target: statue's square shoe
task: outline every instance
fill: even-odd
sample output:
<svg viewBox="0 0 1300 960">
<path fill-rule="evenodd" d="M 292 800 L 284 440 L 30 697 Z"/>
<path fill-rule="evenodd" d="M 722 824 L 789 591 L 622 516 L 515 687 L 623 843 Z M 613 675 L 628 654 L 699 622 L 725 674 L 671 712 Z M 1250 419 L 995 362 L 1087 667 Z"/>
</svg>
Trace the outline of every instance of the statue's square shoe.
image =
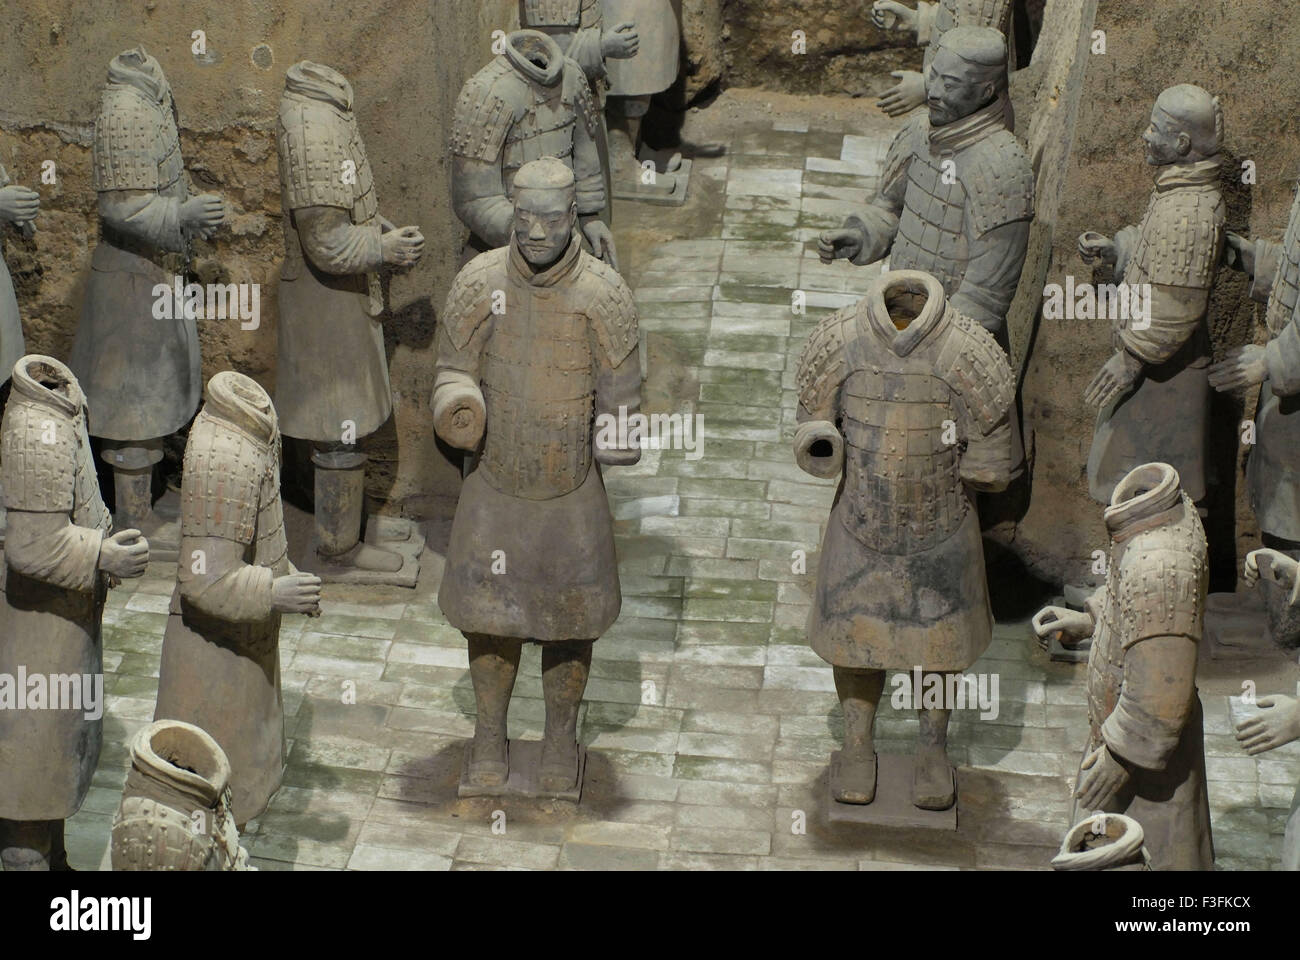
<svg viewBox="0 0 1300 960">
<path fill-rule="evenodd" d="M 839 751 L 832 755 L 830 774 L 830 787 L 833 800 L 839 803 L 859 805 L 871 804 L 875 798 L 877 788 L 878 758 L 874 751 L 869 762 L 856 761 L 846 762 L 845 752 Z"/>
<path fill-rule="evenodd" d="M 425 537 L 416 523 L 404 518 L 372 515 L 366 519 L 365 542 L 373 546 L 397 552 L 414 559 L 423 553 L 426 543 Z"/>
<path fill-rule="evenodd" d="M 913 805 L 923 810 L 944 811 L 952 807 L 956 801 L 956 781 L 954 768 L 945 761 L 937 770 L 932 770 L 919 762 L 914 765 L 913 776 L 912 799 Z"/>
<path fill-rule="evenodd" d="M 680 154 L 675 154 L 662 172 L 657 172 L 652 182 L 644 183 L 644 178 L 626 175 L 616 176 L 613 182 L 613 194 L 616 199 L 632 200 L 661 205 L 679 206 L 686 202 L 693 160 L 682 158 Z M 642 155 L 645 160 L 653 163 L 653 158 Z"/>
<path fill-rule="evenodd" d="M 312 547 L 311 568 L 303 572 L 315 573 L 323 582 L 371 585 L 388 585 L 414 588 L 418 580 L 420 564 L 418 559 L 390 549 L 377 547 L 366 543 L 358 543 L 352 549 L 336 558 L 323 556 Z"/>
</svg>

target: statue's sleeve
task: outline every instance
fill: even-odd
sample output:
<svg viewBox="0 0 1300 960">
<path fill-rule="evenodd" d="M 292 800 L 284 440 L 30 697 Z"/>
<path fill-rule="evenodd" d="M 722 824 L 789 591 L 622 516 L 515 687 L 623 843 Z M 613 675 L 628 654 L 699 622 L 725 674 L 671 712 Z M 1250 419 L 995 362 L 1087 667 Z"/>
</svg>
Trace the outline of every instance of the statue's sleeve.
<svg viewBox="0 0 1300 960">
<path fill-rule="evenodd" d="M 851 308 L 823 317 L 807 340 L 799 358 L 796 371 L 796 386 L 798 401 L 796 416 L 797 422 L 824 421 L 837 424 L 841 414 L 840 396 L 842 386 L 848 375 L 846 348 L 846 328 L 852 321 Z"/>
<path fill-rule="evenodd" d="M 1151 292 L 1149 324 L 1138 330 L 1131 319 L 1117 334 L 1126 350 L 1144 362 L 1153 365 L 1165 362 L 1176 353 L 1195 333 L 1208 306 L 1210 290 L 1204 289 L 1153 284 L 1146 285 Z"/>
<path fill-rule="evenodd" d="M 906 124 L 896 135 L 888 151 L 878 191 L 872 202 L 847 219 L 844 228 L 859 232 L 863 251 L 851 261 L 858 265 L 867 265 L 882 259 L 889 251 L 899 228 L 899 219 L 903 210 L 907 184 L 907 169 L 912 156 L 912 141 L 917 120 Z"/>
<path fill-rule="evenodd" d="M 292 212 L 305 254 L 316 268 L 328 274 L 344 276 L 376 271 L 382 266 L 383 261 L 381 240 L 382 228 L 377 220 L 368 224 L 354 225 L 347 211 L 330 205 L 299 208 Z"/>
<path fill-rule="evenodd" d="M 99 573 L 98 564 L 103 535 L 102 531 L 73 524 L 67 513 L 9 509 L 7 519 L 5 557 L 10 568 L 28 577 L 64 589 L 87 592 L 95 587 Z"/>
<path fill-rule="evenodd" d="M 1128 264 L 1136 248 L 1141 237 L 1141 229 L 1135 225 L 1128 225 L 1118 231 L 1113 239 L 1116 253 L 1116 262 L 1111 267 L 1110 276 L 1102 278 L 1104 282 L 1113 282 L 1123 277 L 1127 269 Z"/>
<path fill-rule="evenodd" d="M 452 195 L 453 209 L 461 221 L 478 237 L 492 247 L 504 247 L 508 242 L 514 207 L 508 198 L 502 166 L 506 141 L 515 123 L 515 113 L 505 95 L 498 91 L 491 66 L 467 81 L 456 103 L 450 139 L 452 158 Z"/>
<path fill-rule="evenodd" d="M 273 612 L 272 592 L 274 576 L 272 568 L 246 563 L 243 558 L 247 545 L 224 537 L 187 535 L 182 537 L 180 548 L 181 561 L 178 565 L 178 584 L 181 596 L 186 602 L 207 615 L 231 622 L 257 622 L 267 619 Z M 202 557 L 202 565 L 196 562 L 196 554 Z"/>
<path fill-rule="evenodd" d="M 492 302 L 498 291 L 492 290 L 490 263 L 496 252 L 478 256 L 463 268 L 454 280 L 438 325 L 436 338 L 437 352 L 434 393 L 435 401 L 440 390 L 463 384 L 478 388 L 482 348 L 491 330 Z"/>
<path fill-rule="evenodd" d="M 934 37 L 934 26 L 937 12 L 938 4 L 924 0 L 919 0 L 917 7 L 917 19 L 918 23 L 917 36 L 917 45 L 923 47 L 928 45 Z"/>
<path fill-rule="evenodd" d="M 594 436 L 597 442 L 595 453 L 597 460 L 607 465 L 631 465 L 639 462 L 642 452 L 639 437 L 630 435 L 621 438 L 630 441 L 624 446 L 602 443 L 601 422 L 609 418 L 616 424 L 641 412 L 641 374 L 639 325 L 633 294 L 619 274 L 603 262 L 591 260 L 587 268 L 593 287 L 589 295 L 579 287 L 578 293 L 590 303 L 585 304 L 590 323 L 591 346 L 596 365 L 595 415 L 598 419 Z"/>
<path fill-rule="evenodd" d="M 513 206 L 507 197 L 501 167 L 501 160 L 485 161 L 471 157 L 456 156 L 453 162 L 453 204 L 456 214 L 467 227 L 490 247 L 502 247 L 508 244 L 513 216 Z"/>
<path fill-rule="evenodd" d="M 110 190 L 98 193 L 98 211 L 102 220 L 118 231 L 150 245 L 171 252 L 183 252 L 186 245 L 180 219 L 181 199 L 162 197 L 159 193 L 143 190 Z"/>
<path fill-rule="evenodd" d="M 573 71 L 571 78 L 566 78 L 565 83 L 572 83 L 575 108 L 577 115 L 574 134 L 574 174 L 577 185 L 577 203 L 580 216 L 591 217 L 599 215 L 607 204 L 605 176 L 597 140 L 600 119 L 597 106 L 585 78 L 580 71 Z"/>
<path fill-rule="evenodd" d="M 1195 679 L 1198 643 L 1186 635 L 1158 635 L 1135 642 L 1125 651 L 1124 676 L 1118 704 L 1101 727 L 1102 736 L 1112 753 L 1143 769 L 1162 770 L 1177 747 L 1183 730 L 1190 718 L 1196 696 Z"/>
<path fill-rule="evenodd" d="M 970 257 L 962 281 L 950 302 L 956 310 L 980 323 L 987 331 L 998 332 L 1005 323 L 1006 314 L 1014 297 L 1026 256 L 1030 223 L 1024 219 L 996 226 L 971 242 Z"/>
<path fill-rule="evenodd" d="M 1270 385 L 1274 393 L 1280 396 L 1289 397 L 1300 393 L 1300 306 L 1299 304 L 1279 335 L 1268 342 L 1265 349 Z"/>
<path fill-rule="evenodd" d="M 959 399 L 955 441 L 965 443 L 959 466 L 961 479 L 973 489 L 993 492 L 1007 488 L 1015 472 L 1010 416 L 1015 393 L 1015 378 L 1005 354 L 992 335 L 975 320 L 959 314 L 952 320 L 954 328 L 941 349 L 938 364 L 942 376 Z"/>
<path fill-rule="evenodd" d="M 584 0 L 581 12 L 581 24 L 565 54 L 581 66 L 586 77 L 593 82 L 607 74 L 603 52 L 603 5 L 601 0 Z"/>
<path fill-rule="evenodd" d="M 1255 241 L 1255 270 L 1249 292 L 1252 299 L 1262 303 L 1267 303 L 1271 295 L 1283 254 L 1283 247 L 1281 243 L 1261 239 Z"/>
</svg>

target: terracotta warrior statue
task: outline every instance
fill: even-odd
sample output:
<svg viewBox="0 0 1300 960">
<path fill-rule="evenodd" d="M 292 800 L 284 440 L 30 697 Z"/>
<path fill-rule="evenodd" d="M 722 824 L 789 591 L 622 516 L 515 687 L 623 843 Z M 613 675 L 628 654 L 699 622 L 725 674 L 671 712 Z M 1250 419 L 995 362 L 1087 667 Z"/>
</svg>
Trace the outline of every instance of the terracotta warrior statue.
<svg viewBox="0 0 1300 960">
<path fill-rule="evenodd" d="M 278 643 L 282 613 L 319 614 L 320 578 L 296 571 L 288 559 L 280 493 L 280 439 L 275 408 L 266 392 L 249 377 L 229 371 L 215 375 L 208 384 L 204 407 L 192 425 L 185 451 L 181 503 L 182 542 L 177 575 L 162 651 L 155 720 L 181 720 L 207 731 L 230 759 L 233 796 L 232 813 L 239 828 L 263 812 L 280 784 L 286 760 Z"/>
<path fill-rule="evenodd" d="M 988 27 L 999 30 L 1007 39 L 1009 49 L 1007 61 L 1008 67 L 1001 79 L 1000 92 L 1008 117 L 1008 128 L 1015 128 L 1011 114 L 1006 73 L 1015 69 L 1016 58 L 1011 48 L 1014 35 L 1011 26 L 1013 8 L 1012 0 L 939 0 L 935 2 L 919 1 L 915 10 L 893 0 L 876 0 L 872 7 L 872 20 L 876 27 L 915 34 L 918 45 L 926 48 L 923 73 L 912 71 L 892 71 L 890 75 L 900 82 L 882 96 L 877 105 L 891 117 L 900 117 L 926 102 L 926 75 L 932 62 L 938 39 L 949 30 L 958 26 Z"/>
<path fill-rule="evenodd" d="M 316 566 L 324 580 L 414 586 L 424 539 L 410 523 L 396 518 L 363 518 L 366 456 L 357 445 L 387 421 L 393 408 L 382 321 L 384 304 L 379 272 L 384 267 L 410 268 L 421 259 L 425 240 L 417 226 L 396 227 L 379 213 L 373 174 L 353 111 L 353 90 L 347 79 L 331 68 L 304 60 L 288 69 L 279 107 L 277 137 L 286 247 L 278 294 L 279 311 L 276 404 L 284 434 L 313 444 Z"/>
<path fill-rule="evenodd" d="M 633 55 L 626 59 L 610 61 L 607 65 L 610 86 L 607 113 L 610 136 L 611 173 L 617 195 L 633 197 L 679 194 L 678 173 L 682 166 L 682 157 L 676 154 L 669 162 L 667 172 L 656 172 L 651 183 L 646 183 L 641 162 L 638 158 L 643 121 L 649 110 L 652 97 L 671 88 L 679 75 L 681 41 L 680 28 L 672 0 L 603 0 L 606 21 L 634 25 L 638 41 Z"/>
<path fill-rule="evenodd" d="M 877 792 L 873 726 L 888 669 L 943 674 L 966 670 L 990 645 L 992 625 L 978 518 L 971 492 L 1004 490 L 1012 476 L 1010 413 L 1015 381 L 1004 353 L 988 332 L 948 301 L 939 278 L 917 271 L 900 269 L 875 280 L 861 303 L 823 318 L 805 346 L 795 377 L 799 396 L 794 458 L 803 470 L 817 477 L 842 478 L 842 487 L 827 524 L 808 623 L 809 644 L 832 668 L 845 719 L 845 741 L 831 783 L 832 798 L 840 803 L 871 804 Z M 955 775 L 945 752 L 950 709 L 920 709 L 912 791 L 914 806 L 941 811 L 955 803 Z"/>
<path fill-rule="evenodd" d="M 456 448 L 479 452 L 476 468 L 466 477 L 455 515 L 438 602 L 449 623 L 465 633 L 477 706 L 476 726 L 464 787 L 502 787 L 511 773 L 505 719 L 524 641 L 541 643 L 546 720 L 538 780 L 542 792 L 563 793 L 578 786 L 577 716 L 588 676 L 592 644 L 618 617 L 621 600 L 611 518 L 600 467 L 635 464 L 641 455 L 639 432 L 610 430 L 605 420 L 637 417 L 641 405 L 638 320 L 630 291 L 616 272 L 580 247 L 578 191 L 572 171 L 561 160 L 546 158 L 523 165 L 514 181 L 515 212 L 509 245 L 477 257 L 456 277 L 438 332 L 438 362 L 432 403 L 436 433 Z M 492 308 L 497 290 L 505 293 L 504 311 Z"/>
<path fill-rule="evenodd" d="M 1266 304 L 1265 321 L 1270 340 L 1263 346 L 1248 343 L 1209 369 L 1209 383 L 1220 392 L 1260 386 L 1255 422 L 1255 444 L 1251 447 L 1247 463 L 1247 486 L 1264 546 L 1300 559 L 1300 468 L 1294 453 L 1300 446 L 1300 408 L 1294 398 L 1300 394 L 1300 193 L 1298 189 L 1282 243 L 1228 234 L 1225 261 L 1231 268 L 1245 272 L 1251 278 L 1250 297 Z M 1288 603 L 1287 593 L 1270 579 L 1261 583 L 1270 633 L 1274 642 L 1290 649 L 1300 645 L 1300 609 Z"/>
<path fill-rule="evenodd" d="M 12 370 L 12 392 L 0 426 L 0 459 L 8 521 L 7 541 L 0 571 L 0 677 L 11 678 L 7 691 L 0 687 L 0 862 L 5 870 L 68 870 L 62 823 L 78 811 L 87 793 L 100 753 L 104 709 L 101 621 L 107 590 L 124 579 L 141 577 L 149 561 L 149 545 L 137 529 L 110 534 L 112 520 L 99 492 L 87 428 L 86 399 L 70 369 L 50 357 L 31 355 L 21 358 Z"/>
<path fill-rule="evenodd" d="M 1236 738 L 1248 755 L 1257 756 L 1300 739 L 1300 698 L 1283 695 L 1270 695 L 1258 699 L 1259 712 L 1244 718 L 1236 726 Z M 1245 580 L 1252 585 L 1270 585 L 1287 600 L 1288 606 L 1294 610 L 1300 609 L 1300 561 L 1276 549 L 1265 548 L 1248 553 L 1245 564 Z M 1300 784 L 1285 829 L 1282 859 L 1282 870 L 1300 871 Z"/>
<path fill-rule="evenodd" d="M 639 48 L 639 38 L 634 21 L 615 21 L 612 26 L 606 27 L 607 20 L 603 15 L 602 0 L 518 0 L 521 28 L 542 32 L 554 39 L 566 57 L 577 62 L 593 87 L 606 78 L 606 59 L 627 59 L 635 56 Z"/>
<path fill-rule="evenodd" d="M 1212 870 L 1214 860 L 1204 759 L 1202 706 L 1196 687 L 1196 669 L 1208 581 L 1207 544 L 1194 502 L 1181 488 L 1177 472 L 1167 464 L 1140 465 L 1118 483 L 1104 515 L 1111 541 L 1107 580 L 1086 602 L 1084 612 L 1049 605 L 1033 617 L 1033 628 L 1040 637 L 1056 632 L 1066 644 L 1092 636 L 1088 670 L 1090 737 L 1078 775 L 1072 824 L 1098 813 L 1124 813 L 1142 825 L 1152 870 Z"/>
<path fill-rule="evenodd" d="M 249 864 L 247 851 L 241 846 L 231 810 L 230 764 L 223 750 L 206 732 L 191 724 L 168 720 L 153 722 L 138 733 L 131 744 L 131 764 L 119 807 L 112 825 L 111 860 L 113 871 L 255 871 Z"/>
<path fill-rule="evenodd" d="M 225 203 L 217 194 L 191 195 L 185 174 L 171 89 L 157 61 L 140 47 L 113 58 L 95 126 L 93 183 L 98 195 L 100 238 L 93 255 L 91 277 L 68 364 L 85 388 L 91 413 L 90 434 L 102 440 L 101 455 L 112 467 L 118 525 L 142 529 L 161 548 L 174 551 L 179 533 L 174 523 L 162 523 L 152 509 L 153 466 L 162 459 L 164 438 L 182 428 L 197 410 L 201 389 L 200 352 L 196 321 L 181 311 L 167 311 L 174 320 L 155 317 L 155 285 L 169 285 L 188 268 L 190 238 L 211 236 L 226 218 Z"/>
<path fill-rule="evenodd" d="M 957 27 L 941 37 L 930 82 L 930 109 L 911 118 L 891 143 L 877 197 L 841 228 L 822 234 L 818 250 L 824 263 L 846 258 L 856 265 L 872 264 L 888 256 L 890 269 L 923 270 L 939 278 L 955 310 L 983 324 L 1006 349 L 1005 317 L 1021 275 L 1033 212 L 1034 177 L 1027 154 L 1005 123 L 997 98 L 997 78 L 1006 64 L 1006 42 L 1000 32 L 989 28 Z"/>
<path fill-rule="evenodd" d="M 15 363 L 25 354 L 23 332 L 13 283 L 4 261 L 0 257 L 0 384 L 8 382 Z M 5 168 L 0 164 L 0 220 L 7 221 L 25 231 L 29 230 L 39 211 L 40 197 L 37 191 L 11 182 Z"/>
<path fill-rule="evenodd" d="M 557 158 L 572 169 L 577 185 L 577 203 L 582 232 L 596 256 L 617 269 L 613 235 L 600 216 L 606 205 L 606 182 L 598 145 L 600 119 L 592 91 L 579 64 L 565 57 L 554 38 L 535 30 L 520 30 L 506 37 L 506 51 L 468 80 L 458 97 L 451 136 L 453 205 L 458 217 L 472 233 L 466 256 L 508 246 L 512 235 L 514 182 L 520 168 L 529 161 L 545 157 Z"/>
<path fill-rule="evenodd" d="M 1205 497 L 1208 450 L 1209 392 L 1207 373 L 1212 351 L 1207 318 L 1210 296 L 1224 248 L 1226 207 L 1219 188 L 1223 118 L 1218 99 L 1196 85 L 1178 85 L 1165 90 L 1157 100 L 1145 137 L 1147 163 L 1157 169 L 1156 184 L 1141 225 L 1122 228 L 1113 240 L 1091 231 L 1080 236 L 1077 246 L 1085 263 L 1101 262 L 1100 282 L 1122 284 L 1113 327 L 1114 353 L 1084 392 L 1087 401 L 1101 407 L 1088 462 L 1089 491 L 1098 502 L 1109 503 L 1116 483 L 1138 464 L 1163 461 L 1177 469 L 1184 491 L 1198 504 Z M 1149 304 L 1134 311 L 1131 304 Z"/>
</svg>

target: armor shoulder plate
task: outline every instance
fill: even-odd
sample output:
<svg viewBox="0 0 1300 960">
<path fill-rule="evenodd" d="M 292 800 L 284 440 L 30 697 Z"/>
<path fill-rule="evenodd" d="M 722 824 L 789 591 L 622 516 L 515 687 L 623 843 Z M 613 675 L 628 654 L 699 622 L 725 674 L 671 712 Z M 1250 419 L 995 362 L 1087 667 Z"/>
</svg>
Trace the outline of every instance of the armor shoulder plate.
<svg viewBox="0 0 1300 960">
<path fill-rule="evenodd" d="M 162 181 L 161 164 L 174 153 L 179 154 L 179 143 L 161 143 L 159 137 L 174 133 L 174 125 L 166 122 L 160 106 L 148 102 L 140 93 L 125 85 L 111 84 L 103 92 L 100 109 L 95 123 L 93 146 L 93 187 L 98 192 L 121 190 L 159 190 L 168 185 Z"/>
<path fill-rule="evenodd" d="M 452 155 L 491 162 L 500 158 L 506 139 L 515 121 L 517 108 L 526 102 L 511 89 L 520 83 L 503 55 L 485 67 L 467 81 L 456 102 L 450 142 Z"/>
<path fill-rule="evenodd" d="M 1143 272 L 1145 281 L 1156 284 L 1204 289 L 1210 287 L 1216 272 L 1225 233 L 1226 209 L 1219 190 L 1173 190 L 1154 198 L 1143 224 L 1139 240 L 1129 264 Z"/>
<path fill-rule="evenodd" d="M 122 799 L 111 829 L 111 861 L 114 871 L 174 870 L 191 872 L 207 870 L 216 851 L 216 841 L 208 830 L 195 830 L 195 822 L 187 813 L 147 796 L 130 796 Z"/>
<path fill-rule="evenodd" d="M 992 335 L 977 322 L 954 312 L 950 331 L 941 348 L 937 364 L 938 373 L 961 397 L 974 422 L 982 432 L 988 433 L 1006 417 L 1014 399 L 1015 379 L 1006 355 Z"/>
<path fill-rule="evenodd" d="M 880 181 L 880 193 L 886 193 L 891 185 L 896 185 L 905 178 L 907 168 L 915 153 L 917 139 L 921 134 L 926 118 L 919 114 L 908 121 L 895 136 L 887 152 Z"/>
<path fill-rule="evenodd" d="M 74 510 L 77 466 L 78 423 L 51 406 L 13 396 L 3 416 L 3 439 L 0 445 L 0 468 L 3 478 L 5 508 L 11 510 L 70 513 Z"/>
<path fill-rule="evenodd" d="M 581 119 L 588 134 L 593 140 L 597 139 L 601 121 L 599 111 L 582 67 L 576 61 L 566 57 L 564 81 L 566 88 L 565 99 L 573 103 L 576 113 Z"/>
<path fill-rule="evenodd" d="M 474 258 L 458 274 L 453 282 L 443 313 L 442 322 L 452 343 L 458 350 L 464 348 L 478 328 L 490 316 L 494 282 L 500 281 L 500 287 L 504 289 L 504 270 L 510 247 L 485 252 Z"/>
<path fill-rule="evenodd" d="M 321 206 L 351 209 L 354 202 L 354 186 L 344 182 L 344 164 L 348 157 L 349 132 L 347 123 L 327 105 L 302 98 L 286 98 L 281 104 L 278 117 L 277 144 L 283 208 L 286 212 L 313 206 Z"/>
<path fill-rule="evenodd" d="M 1131 619 L 1122 643 L 1125 648 L 1145 639 L 1160 636 L 1185 636 L 1199 642 L 1202 632 L 1208 570 L 1203 549 L 1198 553 L 1176 548 L 1160 541 L 1169 528 L 1161 528 L 1136 536 L 1121 559 L 1117 597 L 1121 608 Z"/>
<path fill-rule="evenodd" d="M 965 150 L 956 161 L 957 174 L 968 195 L 968 211 L 975 236 L 979 237 L 1002 225 L 1032 219 L 1034 215 L 1034 175 L 1028 155 L 1012 132 L 999 130 Z"/>
<path fill-rule="evenodd" d="M 250 544 L 255 537 L 261 484 L 267 469 L 266 452 L 237 430 L 204 412 L 196 419 L 189 436 L 184 454 L 181 502 L 181 535 L 189 537 L 216 537 L 244 544 Z"/>
<path fill-rule="evenodd" d="M 583 251 L 584 261 L 583 277 L 588 291 L 584 291 L 583 299 L 588 305 L 586 311 L 593 324 L 597 338 L 611 366 L 617 368 L 639 345 L 639 328 L 636 308 L 632 292 L 620 275 L 612 267 Z"/>
<path fill-rule="evenodd" d="M 824 317 L 810 335 L 799 358 L 796 374 L 796 386 L 800 404 L 808 411 L 820 411 L 830 408 L 834 395 L 846 377 L 845 360 L 846 325 L 853 322 L 856 307 L 848 307 Z"/>
</svg>

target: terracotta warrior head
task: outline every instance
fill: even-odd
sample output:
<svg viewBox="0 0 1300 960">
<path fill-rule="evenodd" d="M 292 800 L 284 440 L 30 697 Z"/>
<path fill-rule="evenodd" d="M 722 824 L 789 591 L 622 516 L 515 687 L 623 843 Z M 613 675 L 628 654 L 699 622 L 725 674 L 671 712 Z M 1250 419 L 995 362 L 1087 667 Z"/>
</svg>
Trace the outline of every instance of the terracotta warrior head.
<svg viewBox="0 0 1300 960">
<path fill-rule="evenodd" d="M 1219 99 L 1197 85 L 1181 84 L 1166 89 L 1159 96 L 1153 109 L 1150 124 L 1143 136 L 1147 151 L 1147 162 L 1153 166 L 1197 162 L 1215 156 L 1220 152 L 1223 134 L 1223 114 Z"/>
<path fill-rule="evenodd" d="M 964 118 L 989 105 L 997 98 L 1007 72 L 1007 44 L 1002 32 L 992 28 L 961 26 L 949 30 L 940 37 L 926 79 L 926 93 L 931 125 L 942 126 Z"/>
<path fill-rule="evenodd" d="M 573 238 L 578 218 L 575 177 L 571 169 L 560 160 L 548 157 L 530 162 L 521 167 L 514 181 L 515 206 L 513 231 L 518 248 L 530 265 L 539 270 L 549 267 L 563 256 Z"/>
</svg>

